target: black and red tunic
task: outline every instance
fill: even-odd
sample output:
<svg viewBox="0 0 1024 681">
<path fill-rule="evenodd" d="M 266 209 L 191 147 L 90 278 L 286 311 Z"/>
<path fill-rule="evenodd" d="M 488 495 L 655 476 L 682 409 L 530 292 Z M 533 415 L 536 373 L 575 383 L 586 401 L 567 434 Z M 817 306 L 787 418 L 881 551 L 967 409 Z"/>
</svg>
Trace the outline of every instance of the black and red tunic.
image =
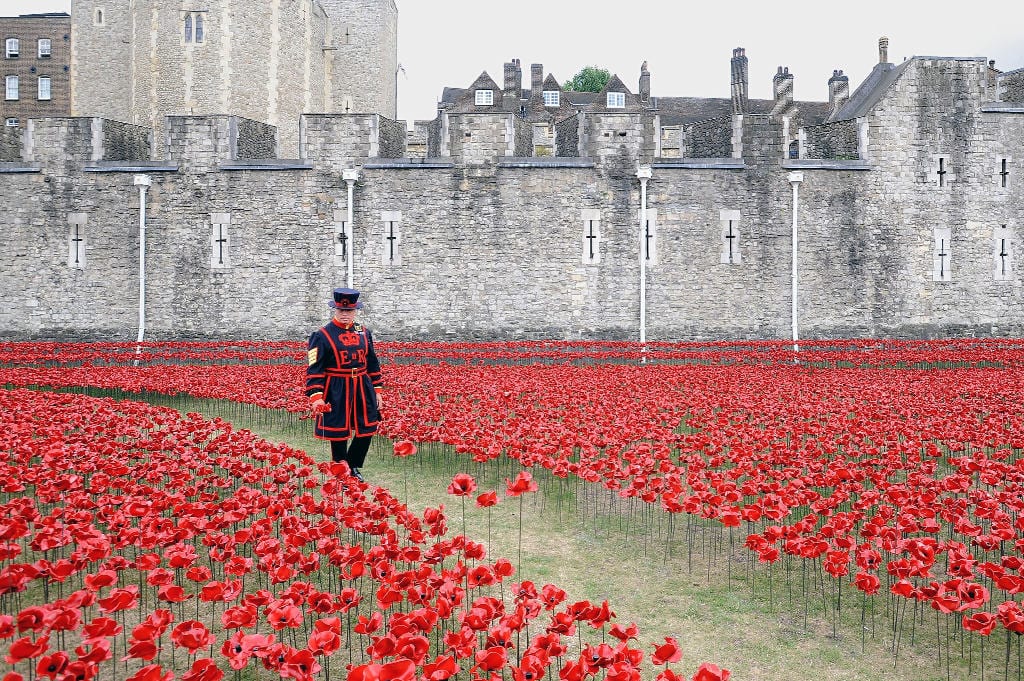
<svg viewBox="0 0 1024 681">
<path fill-rule="evenodd" d="M 346 440 L 354 435 L 363 436 L 375 434 L 380 420 L 375 388 L 382 386 L 382 376 L 378 359 L 375 353 L 370 329 L 357 324 L 344 327 L 333 320 L 310 336 L 308 348 L 308 363 L 306 379 L 306 395 L 313 399 L 320 394 L 332 410 L 317 415 L 314 434 L 317 438 L 329 440 Z"/>
</svg>

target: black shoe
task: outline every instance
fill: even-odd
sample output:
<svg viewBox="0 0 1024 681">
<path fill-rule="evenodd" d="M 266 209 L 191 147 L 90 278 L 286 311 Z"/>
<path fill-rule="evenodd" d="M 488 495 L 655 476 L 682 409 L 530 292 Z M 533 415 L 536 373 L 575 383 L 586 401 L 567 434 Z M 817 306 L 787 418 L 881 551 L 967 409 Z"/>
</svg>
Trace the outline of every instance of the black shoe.
<svg viewBox="0 0 1024 681">
<path fill-rule="evenodd" d="M 364 482 L 364 479 L 360 472 L 359 468 L 351 467 L 351 475 L 361 482 Z"/>
</svg>

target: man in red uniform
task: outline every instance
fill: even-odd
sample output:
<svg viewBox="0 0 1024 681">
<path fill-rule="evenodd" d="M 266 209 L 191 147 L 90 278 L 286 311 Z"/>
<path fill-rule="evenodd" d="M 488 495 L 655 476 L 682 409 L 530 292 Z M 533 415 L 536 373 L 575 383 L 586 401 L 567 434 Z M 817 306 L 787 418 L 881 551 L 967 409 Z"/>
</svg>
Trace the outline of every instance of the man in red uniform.
<svg viewBox="0 0 1024 681">
<path fill-rule="evenodd" d="M 331 321 L 311 335 L 309 340 L 306 390 L 316 417 L 314 434 L 316 438 L 331 441 L 332 461 L 348 463 L 352 475 L 362 481 L 361 471 L 372 436 L 376 432 L 380 419 L 382 377 L 370 330 L 355 321 L 356 310 L 362 309 L 358 289 L 336 288 L 329 306 L 334 309 Z"/>
</svg>

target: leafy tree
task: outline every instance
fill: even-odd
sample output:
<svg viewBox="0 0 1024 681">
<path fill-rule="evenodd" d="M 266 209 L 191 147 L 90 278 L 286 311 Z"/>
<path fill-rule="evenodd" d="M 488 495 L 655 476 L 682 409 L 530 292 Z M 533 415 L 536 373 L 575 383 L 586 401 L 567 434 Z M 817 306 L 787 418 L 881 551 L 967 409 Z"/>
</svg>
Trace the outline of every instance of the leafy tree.
<svg viewBox="0 0 1024 681">
<path fill-rule="evenodd" d="M 564 83 L 563 89 L 568 91 L 587 92 L 600 92 L 605 87 L 611 76 L 608 70 L 593 66 L 584 66 L 575 76 Z"/>
</svg>

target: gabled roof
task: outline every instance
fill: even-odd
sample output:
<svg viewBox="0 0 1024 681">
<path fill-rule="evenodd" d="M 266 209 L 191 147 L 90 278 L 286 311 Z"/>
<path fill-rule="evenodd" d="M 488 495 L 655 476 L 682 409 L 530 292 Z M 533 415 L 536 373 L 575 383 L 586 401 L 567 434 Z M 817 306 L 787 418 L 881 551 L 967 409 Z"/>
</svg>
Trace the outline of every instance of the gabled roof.
<svg viewBox="0 0 1024 681">
<path fill-rule="evenodd" d="M 544 91 L 548 91 L 561 90 L 562 88 L 559 82 L 555 78 L 552 74 L 548 74 L 547 78 L 543 81 L 542 88 Z"/>
<path fill-rule="evenodd" d="M 501 89 L 489 75 L 485 70 L 478 77 L 470 86 L 470 90 L 484 89 L 501 90 Z"/>
<path fill-rule="evenodd" d="M 830 121 L 850 120 L 864 116 L 875 106 L 889 88 L 903 73 L 909 65 L 910 59 L 897 66 L 890 63 L 878 63 L 859 87 L 851 94 L 850 98 Z"/>
<path fill-rule="evenodd" d="M 631 92 L 619 78 L 617 74 L 613 74 L 602 90 L 599 94 L 605 94 L 610 91 L 613 92 L 623 92 L 627 94 L 632 94 Z"/>
<path fill-rule="evenodd" d="M 503 90 L 499 87 L 486 71 L 483 71 L 467 89 L 445 88 L 443 94 L 441 104 L 446 104 L 448 109 L 454 112 L 493 111 L 502 109 Z M 491 90 L 493 94 L 493 104 L 477 106 L 475 102 L 475 94 L 477 90 Z"/>
</svg>

